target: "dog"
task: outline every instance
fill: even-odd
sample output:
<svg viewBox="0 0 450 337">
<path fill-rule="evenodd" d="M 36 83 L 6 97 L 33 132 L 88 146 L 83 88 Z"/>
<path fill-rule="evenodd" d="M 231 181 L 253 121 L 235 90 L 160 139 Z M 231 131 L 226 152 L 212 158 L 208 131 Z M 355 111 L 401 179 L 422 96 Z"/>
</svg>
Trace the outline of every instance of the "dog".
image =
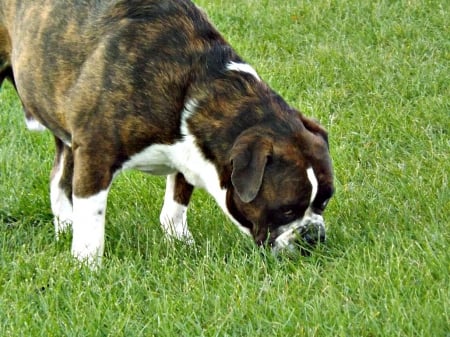
<svg viewBox="0 0 450 337">
<path fill-rule="evenodd" d="M 193 243 L 193 237 L 187 226 L 186 212 L 194 187 L 205 189 L 216 201 L 225 214 L 245 233 L 251 236 L 257 245 L 268 246 L 277 251 L 294 247 L 302 241 L 312 245 L 325 240 L 324 210 L 334 191 L 332 165 L 329 153 L 328 136 L 324 128 L 289 105 L 259 77 L 256 71 L 237 54 L 212 24 L 201 9 L 188 0 L 74 0 L 70 1 L 50 0 L 0 2 L 0 81 L 10 80 L 16 89 L 24 110 L 27 123 L 31 129 L 49 129 L 55 136 L 56 154 L 51 174 L 50 195 L 56 235 L 71 226 L 73 233 L 71 252 L 79 260 L 94 265 L 100 265 L 104 247 L 104 233 L 107 198 L 113 179 L 124 169 L 137 169 L 151 174 L 168 176 L 160 222 L 167 237 Z"/>
</svg>

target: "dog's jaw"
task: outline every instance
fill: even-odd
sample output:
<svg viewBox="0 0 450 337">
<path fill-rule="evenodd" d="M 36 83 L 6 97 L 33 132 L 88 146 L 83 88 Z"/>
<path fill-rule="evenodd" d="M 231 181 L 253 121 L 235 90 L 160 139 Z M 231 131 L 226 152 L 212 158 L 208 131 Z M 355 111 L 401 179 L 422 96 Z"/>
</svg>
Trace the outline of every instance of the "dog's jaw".
<svg viewBox="0 0 450 337">
<path fill-rule="evenodd" d="M 305 241 L 305 243 L 312 244 L 316 244 L 317 242 L 321 242 L 325 240 L 325 224 L 322 216 L 311 211 L 311 209 L 308 209 L 303 218 L 282 227 L 278 229 L 279 234 L 274 241 L 272 247 L 274 254 L 286 249 L 296 249 L 295 244 L 300 239 Z"/>
</svg>

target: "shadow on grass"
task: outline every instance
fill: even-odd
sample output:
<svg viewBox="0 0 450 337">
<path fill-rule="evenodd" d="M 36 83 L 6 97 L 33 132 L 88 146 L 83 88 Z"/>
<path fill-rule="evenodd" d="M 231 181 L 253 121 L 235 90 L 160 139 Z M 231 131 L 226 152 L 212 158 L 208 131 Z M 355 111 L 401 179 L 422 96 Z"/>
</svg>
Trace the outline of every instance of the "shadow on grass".
<svg viewBox="0 0 450 337">
<path fill-rule="evenodd" d="M 22 212 L 18 214 L 13 214 L 4 210 L 0 210 L 0 222 L 2 226 L 11 227 L 15 227 L 21 224 L 25 224 L 28 226 L 36 227 L 40 226 L 44 223 L 51 222 L 52 220 L 52 214 L 34 214 L 30 215 Z"/>
</svg>

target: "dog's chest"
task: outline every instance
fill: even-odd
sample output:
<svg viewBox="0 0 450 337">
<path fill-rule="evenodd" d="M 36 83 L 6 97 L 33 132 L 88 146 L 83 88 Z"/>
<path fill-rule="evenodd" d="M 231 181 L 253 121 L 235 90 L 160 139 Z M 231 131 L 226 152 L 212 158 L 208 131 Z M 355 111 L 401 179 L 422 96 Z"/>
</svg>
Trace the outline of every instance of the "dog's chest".
<svg viewBox="0 0 450 337">
<path fill-rule="evenodd" d="M 188 182 L 194 186 L 209 190 L 219 184 L 219 178 L 214 164 L 207 160 L 201 152 L 195 142 L 195 138 L 190 134 L 186 134 L 182 140 L 170 145 L 160 144 L 153 144 L 133 156 L 122 165 L 122 169 L 136 169 L 145 172 L 157 175 L 167 175 L 177 172 L 181 172 L 185 177 Z"/>
</svg>

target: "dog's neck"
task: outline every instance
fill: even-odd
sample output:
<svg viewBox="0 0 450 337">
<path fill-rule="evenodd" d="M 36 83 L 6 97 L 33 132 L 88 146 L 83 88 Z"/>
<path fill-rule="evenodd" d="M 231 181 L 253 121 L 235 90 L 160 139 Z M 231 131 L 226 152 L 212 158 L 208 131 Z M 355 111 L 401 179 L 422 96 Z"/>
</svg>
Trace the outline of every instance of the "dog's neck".
<svg viewBox="0 0 450 337">
<path fill-rule="evenodd" d="M 299 113 L 291 109 L 287 103 L 264 82 L 260 79 L 255 70 L 232 54 L 228 58 L 236 57 L 236 61 L 228 61 L 224 64 L 210 65 L 219 68 L 203 76 L 199 74 L 195 82 L 191 84 L 188 95 L 195 98 L 195 111 L 186 121 L 190 131 L 196 138 L 197 144 L 206 158 L 215 164 L 221 178 L 222 187 L 230 184 L 229 177 L 231 172 L 230 159 L 230 152 L 236 140 L 245 130 L 253 129 L 260 129 L 285 128 L 286 134 L 292 131 L 290 126 L 285 121 L 287 116 L 279 115 L 276 120 L 273 119 L 274 111 L 280 111 L 285 114 Z"/>
</svg>

